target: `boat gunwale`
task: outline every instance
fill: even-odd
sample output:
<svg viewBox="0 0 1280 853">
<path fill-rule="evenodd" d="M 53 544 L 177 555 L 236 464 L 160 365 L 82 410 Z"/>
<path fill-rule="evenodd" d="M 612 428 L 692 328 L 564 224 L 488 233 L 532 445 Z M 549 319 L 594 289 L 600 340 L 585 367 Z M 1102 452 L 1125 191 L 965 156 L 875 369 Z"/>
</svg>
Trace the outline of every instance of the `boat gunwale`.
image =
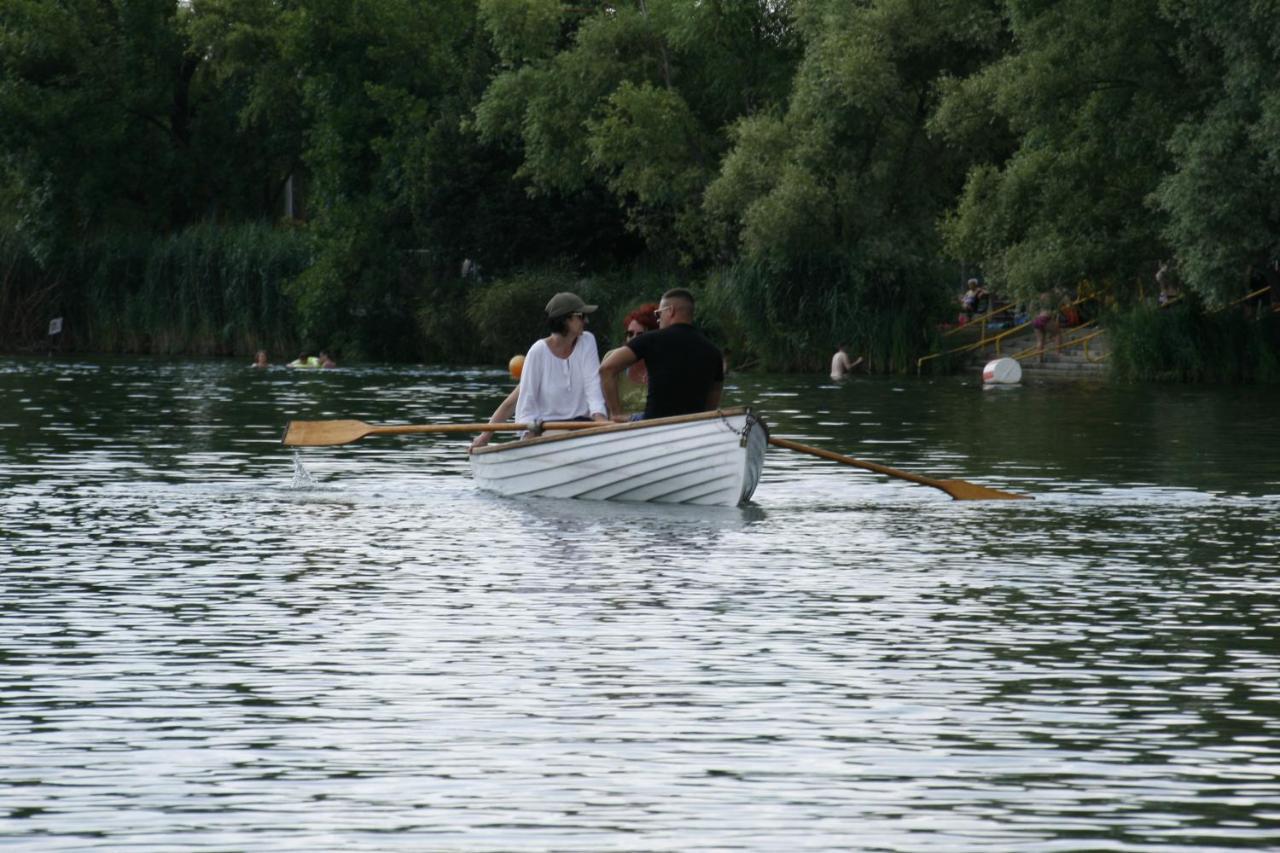
<svg viewBox="0 0 1280 853">
<path fill-rule="evenodd" d="M 570 430 L 471 449 L 471 456 L 482 455 L 549 443 L 597 435 L 663 426 L 697 422 L 719 418 L 723 419 L 752 414 L 751 407 L 739 406 L 677 416 L 619 423 L 609 423 L 599 426 Z"/>
</svg>

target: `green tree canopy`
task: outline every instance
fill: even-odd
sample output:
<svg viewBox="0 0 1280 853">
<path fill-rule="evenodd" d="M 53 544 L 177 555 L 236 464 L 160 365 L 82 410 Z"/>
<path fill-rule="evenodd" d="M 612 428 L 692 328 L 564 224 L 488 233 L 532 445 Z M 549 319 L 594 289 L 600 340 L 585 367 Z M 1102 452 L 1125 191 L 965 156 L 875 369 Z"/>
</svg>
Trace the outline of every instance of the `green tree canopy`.
<svg viewBox="0 0 1280 853">
<path fill-rule="evenodd" d="M 1176 60 L 1174 26 L 1159 12 L 1157 0 L 1065 0 L 1056 4 L 1033 0 L 1007 0 L 1010 51 L 968 77 L 951 82 L 932 127 L 975 153 L 966 185 L 945 230 L 952 254 L 979 263 L 992 283 L 1013 295 L 1026 295 L 1088 279 L 1127 282 L 1155 271 L 1155 261 L 1167 252 L 1161 237 L 1163 218 L 1149 200 L 1172 161 L 1166 142 L 1187 100 Z M 1011 151 L 993 150 L 979 139 L 985 127 L 994 127 L 997 139 L 1013 141 Z"/>
<path fill-rule="evenodd" d="M 915 0 L 880 0 L 854 4 L 833 0 L 812 0 L 799 6 L 796 27 L 805 49 L 785 109 L 759 111 L 735 123 L 732 148 L 705 196 L 705 207 L 724 239 L 723 253 L 760 266 L 777 284 L 766 293 L 762 307 L 778 321 L 789 316 L 807 316 L 806 328 L 822 331 L 808 347 L 831 346 L 833 338 L 866 334 L 865 322 L 888 311 L 919 317 L 937 304 L 946 286 L 937 220 L 955 197 L 967 165 L 955 149 L 928 132 L 928 121 L 938 104 L 940 82 L 949 76 L 971 74 L 1000 46 L 998 8 L 989 2 L 926 3 Z"/>
<path fill-rule="evenodd" d="M 583 4 L 572 8 L 541 0 L 493 1 L 481 5 L 481 14 L 504 63 L 476 109 L 476 124 L 484 140 L 518 145 L 522 160 L 518 173 L 534 194 L 569 195 L 603 189 L 654 254 L 692 261 L 702 245 L 701 196 L 728 144 L 727 128 L 734 119 L 782 99 L 796 52 L 789 23 L 790 4 L 764 1 L 690 4 L 673 0 L 641 0 L 619 4 Z"/>
<path fill-rule="evenodd" d="M 1167 216 L 1162 233 L 1175 256 L 1184 281 L 1213 305 L 1239 298 L 1248 282 L 1248 271 L 1275 271 L 1280 254 L 1280 27 L 1280 2 L 1255 2 L 1226 8 L 1198 0 L 1165 0 L 1160 7 L 1178 28 L 1177 51 L 1191 98 L 1188 108 L 1180 112 L 1167 144 L 1173 161 L 1154 194 L 1160 210 Z"/>
<path fill-rule="evenodd" d="M 26 235 L 30 244 L 46 257 L 108 223 L 154 228 L 188 221 L 203 202 L 196 172 L 188 167 L 192 149 L 192 95 L 190 83 L 196 60 L 188 55 L 174 19 L 179 13 L 173 0 L 122 2 L 7 0 L 0 8 L 0 154 L 7 197 L 15 206 L 15 226 Z"/>
</svg>

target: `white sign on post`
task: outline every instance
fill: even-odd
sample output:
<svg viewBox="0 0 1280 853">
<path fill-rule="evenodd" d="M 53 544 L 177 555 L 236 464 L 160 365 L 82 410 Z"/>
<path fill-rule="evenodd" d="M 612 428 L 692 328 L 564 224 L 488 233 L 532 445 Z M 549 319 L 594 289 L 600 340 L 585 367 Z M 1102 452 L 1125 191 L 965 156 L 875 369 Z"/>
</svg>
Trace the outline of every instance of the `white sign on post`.
<svg viewBox="0 0 1280 853">
<path fill-rule="evenodd" d="M 51 336 L 59 334 L 62 331 L 63 317 L 58 317 L 51 320 L 49 324 L 48 334 Z"/>
</svg>

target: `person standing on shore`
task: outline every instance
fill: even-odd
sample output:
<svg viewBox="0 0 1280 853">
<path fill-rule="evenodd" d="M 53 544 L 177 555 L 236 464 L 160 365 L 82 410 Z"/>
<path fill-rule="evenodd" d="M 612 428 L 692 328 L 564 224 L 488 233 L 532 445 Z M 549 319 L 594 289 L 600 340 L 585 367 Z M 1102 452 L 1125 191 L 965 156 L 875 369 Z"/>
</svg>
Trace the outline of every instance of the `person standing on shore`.
<svg viewBox="0 0 1280 853">
<path fill-rule="evenodd" d="M 1055 336 L 1056 342 L 1060 348 L 1062 339 L 1058 312 L 1053 306 L 1051 293 L 1046 291 L 1040 295 L 1038 312 L 1032 322 L 1033 329 L 1036 337 L 1036 346 L 1039 353 L 1039 362 L 1044 363 L 1046 359 L 1047 336 L 1052 332 Z"/>
<path fill-rule="evenodd" d="M 624 422 L 631 419 L 622 410 L 617 376 L 639 360 L 645 361 L 648 375 L 648 389 L 643 419 L 649 419 L 695 413 L 718 408 L 723 388 L 724 364 L 720 350 L 692 325 L 695 305 L 692 293 L 682 287 L 664 292 L 655 314 L 660 329 L 639 335 L 606 356 L 599 369 L 601 384 L 613 421 Z"/>
</svg>

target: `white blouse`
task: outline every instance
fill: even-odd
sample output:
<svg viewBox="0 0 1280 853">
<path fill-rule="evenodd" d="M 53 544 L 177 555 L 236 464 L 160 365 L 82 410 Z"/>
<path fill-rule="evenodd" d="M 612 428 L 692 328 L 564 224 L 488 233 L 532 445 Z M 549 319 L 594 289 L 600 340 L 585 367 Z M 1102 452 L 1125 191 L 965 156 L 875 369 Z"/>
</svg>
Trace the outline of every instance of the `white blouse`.
<svg viewBox="0 0 1280 853">
<path fill-rule="evenodd" d="M 565 421 L 597 414 L 605 415 L 607 410 L 599 378 L 599 358 L 595 337 L 585 330 L 577 340 L 568 358 L 561 359 L 551 352 L 544 339 L 537 340 L 527 353 L 522 369 L 515 415 L 516 422 L 549 421 Z"/>
</svg>

